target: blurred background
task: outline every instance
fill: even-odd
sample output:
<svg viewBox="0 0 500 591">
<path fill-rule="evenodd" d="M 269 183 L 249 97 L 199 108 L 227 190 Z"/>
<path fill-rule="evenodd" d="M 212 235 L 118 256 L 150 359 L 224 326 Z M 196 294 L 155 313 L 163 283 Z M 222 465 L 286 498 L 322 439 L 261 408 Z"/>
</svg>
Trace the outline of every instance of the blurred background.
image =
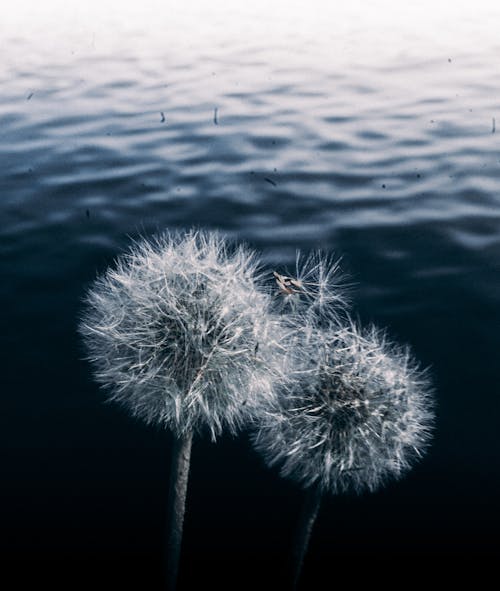
<svg viewBox="0 0 500 591">
<path fill-rule="evenodd" d="M 326 579 L 335 583 L 337 572 L 369 573 L 373 582 L 385 582 L 395 560 L 410 569 L 450 563 L 492 565 L 498 550 L 500 474 L 499 403 L 500 107 L 500 6 L 492 1 L 426 0 L 415 5 L 388 0 L 368 2 L 274 1 L 44 1 L 17 0 L 3 7 L 0 25 L 0 218 L 2 390 L 1 559 L 18 577 L 70 587 L 84 579 L 95 586 L 161 588 L 170 441 L 169 433 L 146 427 L 108 403 L 92 379 L 76 329 L 83 294 L 95 277 L 135 238 L 168 229 L 215 228 L 255 248 L 269 268 L 283 270 L 294 264 L 295 252 L 321 248 L 340 256 L 353 285 L 353 309 L 362 322 L 383 325 L 394 339 L 409 345 L 435 378 L 438 417 L 434 442 L 426 457 L 406 478 L 370 495 L 325 498 L 304 568 L 303 589 Z M 212 444 L 208 437 L 195 440 L 179 584 L 187 590 L 199 582 L 220 588 L 284 586 L 290 542 L 303 492 L 265 467 L 243 434 Z"/>
</svg>

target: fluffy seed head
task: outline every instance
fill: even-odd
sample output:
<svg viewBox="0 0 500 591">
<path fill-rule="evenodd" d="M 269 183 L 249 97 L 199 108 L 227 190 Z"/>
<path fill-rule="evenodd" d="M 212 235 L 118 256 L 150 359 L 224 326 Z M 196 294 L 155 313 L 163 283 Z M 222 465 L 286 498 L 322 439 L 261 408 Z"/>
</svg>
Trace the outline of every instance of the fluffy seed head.
<svg viewBox="0 0 500 591">
<path fill-rule="evenodd" d="M 334 493 L 375 489 L 391 477 L 399 477 L 424 451 L 429 440 L 433 417 L 430 381 L 412 359 L 408 349 L 390 344 L 382 333 L 373 327 L 362 332 L 353 322 L 341 329 L 337 326 L 322 330 L 306 328 L 296 347 L 298 368 L 291 389 L 283 389 L 275 402 L 262 415 L 259 429 L 254 438 L 255 446 L 270 465 L 280 465 L 282 475 L 292 477 L 304 486 L 316 484 L 324 491 Z"/>
<path fill-rule="evenodd" d="M 256 263 L 253 253 L 242 247 L 233 248 L 218 234 L 193 231 L 184 235 L 165 234 L 151 242 L 143 241 L 136 244 L 96 281 L 86 296 L 86 308 L 79 329 L 84 338 L 97 380 L 109 391 L 109 398 L 122 404 L 134 414 L 150 423 L 164 424 L 179 435 L 191 430 L 197 431 L 207 427 L 214 438 L 226 427 L 233 432 L 253 414 L 262 401 L 274 396 L 275 383 L 281 380 L 283 372 L 280 344 L 283 321 L 270 312 L 271 296 L 256 289 Z"/>
</svg>

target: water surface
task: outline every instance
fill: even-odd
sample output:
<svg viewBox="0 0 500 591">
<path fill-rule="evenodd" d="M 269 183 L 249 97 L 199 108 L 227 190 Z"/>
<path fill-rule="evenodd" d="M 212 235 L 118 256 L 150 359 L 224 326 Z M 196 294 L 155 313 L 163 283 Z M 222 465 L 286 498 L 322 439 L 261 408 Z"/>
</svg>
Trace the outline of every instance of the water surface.
<svg viewBox="0 0 500 591">
<path fill-rule="evenodd" d="M 380 323 L 395 339 L 411 344 L 422 364 L 431 366 L 437 389 L 438 419 L 435 442 L 427 457 L 406 479 L 370 496 L 326 500 L 310 551 L 309 582 L 328 573 L 333 556 L 347 564 L 359 555 L 369 560 L 396 554 L 409 563 L 417 556 L 441 560 L 448 555 L 486 558 L 496 552 L 499 483 L 498 398 L 500 207 L 500 148 L 499 11 L 485 4 L 425 3 L 419 8 L 395 8 L 388 2 L 327 9 L 321 5 L 254 3 L 250 5 L 146 3 L 142 6 L 114 5 L 114 11 L 93 3 L 86 8 L 57 4 L 9 12 L 0 27 L 0 92 L 1 224 L 4 377 L 2 443 L 7 451 L 2 480 L 4 557 L 24 566 L 43 563 L 53 577 L 60 559 L 94 574 L 100 569 L 113 585 L 131 580 L 157 582 L 160 570 L 170 441 L 167 434 L 144 427 L 104 401 L 91 377 L 75 330 L 83 293 L 95 276 L 135 237 L 173 228 L 215 228 L 254 246 L 272 268 L 293 264 L 296 250 L 324 249 L 339 254 L 354 286 L 353 304 L 362 321 Z M 198 574 L 229 588 L 229 562 L 259 580 L 266 568 L 278 586 L 286 565 L 287 545 L 301 497 L 299 489 L 265 469 L 243 437 L 213 445 L 206 439 L 195 443 L 181 582 L 188 589 Z"/>
</svg>

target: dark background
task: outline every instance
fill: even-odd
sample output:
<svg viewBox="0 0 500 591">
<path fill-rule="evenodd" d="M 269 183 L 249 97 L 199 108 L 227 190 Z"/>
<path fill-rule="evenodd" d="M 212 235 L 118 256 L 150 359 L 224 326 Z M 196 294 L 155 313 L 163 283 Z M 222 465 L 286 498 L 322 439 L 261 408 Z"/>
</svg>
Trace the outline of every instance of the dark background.
<svg viewBox="0 0 500 591">
<path fill-rule="evenodd" d="M 216 10 L 194 24 L 189 10 L 174 19 L 149 12 L 112 14 L 93 21 L 71 12 L 37 15 L 27 24 L 13 18 L 3 25 L 0 110 L 1 203 L 2 398 L 1 559 L 18 580 L 44 581 L 70 588 L 83 581 L 95 586 L 161 588 L 170 443 L 169 433 L 139 424 L 105 399 L 92 379 L 76 329 L 83 294 L 91 282 L 135 236 L 195 226 L 218 229 L 255 247 L 271 269 L 293 265 L 296 248 L 306 252 L 321 247 L 340 256 L 353 284 L 353 308 L 362 321 L 386 327 L 393 339 L 411 344 L 417 359 L 430 368 L 436 386 L 437 418 L 434 441 L 426 457 L 404 478 L 373 494 L 324 498 L 304 571 L 304 589 L 336 578 L 339 571 L 385 583 L 397 562 L 410 572 L 425 572 L 433 566 L 484 573 L 498 555 L 499 367 L 500 141 L 493 119 L 500 121 L 500 87 L 496 73 L 500 47 L 489 33 L 487 13 L 473 20 L 455 15 L 435 45 L 431 20 L 408 41 L 405 26 L 375 35 L 368 16 L 356 29 L 357 13 L 302 19 L 300 11 L 283 20 L 276 13 L 244 15 Z M 198 582 L 221 588 L 284 586 L 289 546 L 303 491 L 264 466 L 243 432 L 239 438 L 222 437 L 215 445 L 203 437 L 194 442 L 179 587 L 190 589 Z M 453 43 L 452 28 L 469 33 L 468 44 Z"/>
</svg>

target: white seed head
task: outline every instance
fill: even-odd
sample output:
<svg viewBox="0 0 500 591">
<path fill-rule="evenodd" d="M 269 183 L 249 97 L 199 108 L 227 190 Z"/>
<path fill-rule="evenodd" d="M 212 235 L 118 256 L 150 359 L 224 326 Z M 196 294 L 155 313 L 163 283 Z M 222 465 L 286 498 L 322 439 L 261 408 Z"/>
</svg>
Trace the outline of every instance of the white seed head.
<svg viewBox="0 0 500 591">
<path fill-rule="evenodd" d="M 283 388 L 276 400 L 262 412 L 258 430 L 254 437 L 254 444 L 270 466 L 280 465 L 282 475 L 292 477 L 306 487 L 315 484 L 332 493 L 353 491 L 374 490 L 391 477 L 398 477 L 423 454 L 430 437 L 433 420 L 433 409 L 430 382 L 411 357 L 408 349 L 390 344 L 383 333 L 372 327 L 363 332 L 352 322 L 342 328 L 335 326 L 325 329 L 305 328 L 296 342 L 295 354 L 297 367 L 291 387 Z"/>
<path fill-rule="evenodd" d="M 165 234 L 153 241 L 138 242 L 97 280 L 87 294 L 85 311 L 79 329 L 87 346 L 97 381 L 108 390 L 110 399 L 121 403 L 134 415 L 152 423 L 163 424 L 179 435 L 191 430 L 198 431 L 207 427 L 214 439 L 225 428 L 233 432 L 254 415 L 255 409 L 265 400 L 274 396 L 275 383 L 283 381 L 282 320 L 270 312 L 271 296 L 257 289 L 257 265 L 253 253 L 242 247 L 231 247 L 219 234 L 193 231 L 183 235 Z"/>
</svg>

